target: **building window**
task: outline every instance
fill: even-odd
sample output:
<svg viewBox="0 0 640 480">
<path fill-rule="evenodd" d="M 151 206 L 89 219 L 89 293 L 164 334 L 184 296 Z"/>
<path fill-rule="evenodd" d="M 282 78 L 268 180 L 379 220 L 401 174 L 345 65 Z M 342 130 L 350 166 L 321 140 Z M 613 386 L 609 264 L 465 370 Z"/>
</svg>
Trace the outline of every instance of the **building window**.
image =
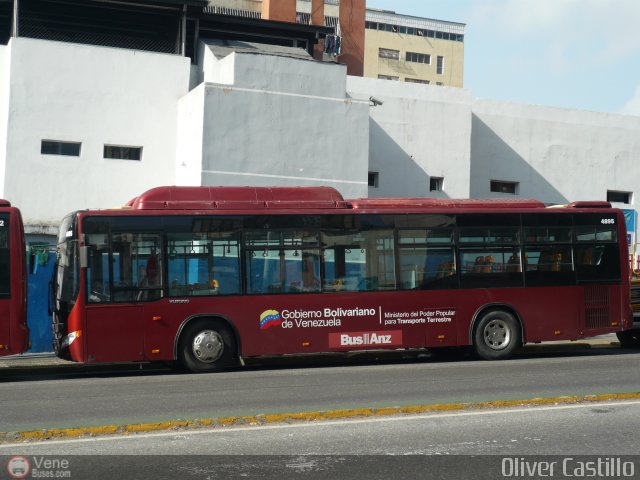
<svg viewBox="0 0 640 480">
<path fill-rule="evenodd" d="M 607 202 L 617 203 L 632 204 L 633 196 L 632 192 L 613 191 L 607 190 Z"/>
<path fill-rule="evenodd" d="M 48 140 L 42 140 L 41 145 L 41 154 L 52 155 L 74 156 L 79 157 L 81 148 L 81 143 L 77 142 L 68 142 Z"/>
<path fill-rule="evenodd" d="M 369 21 L 365 21 L 365 28 L 367 29 L 390 32 L 394 32 L 402 34 L 441 39 L 462 42 L 464 41 L 464 35 L 444 32 L 437 32 L 433 30 L 399 25 L 395 25 Z M 331 19 L 338 20 L 334 17 L 326 17 Z M 331 0 L 331 3 L 334 3 L 338 0 Z M 302 23 L 306 23 L 304 21 L 305 16 Z"/>
<path fill-rule="evenodd" d="M 382 75 L 378 75 L 378 79 L 390 80 L 399 81 L 399 77 L 397 76 Z"/>
<path fill-rule="evenodd" d="M 388 59 L 399 60 L 400 56 L 400 54 L 399 50 L 395 50 L 383 48 L 379 48 L 379 57 Z"/>
<path fill-rule="evenodd" d="M 379 173 L 377 172 L 368 172 L 368 186 L 371 187 L 377 188 L 378 187 L 379 177 Z"/>
<path fill-rule="evenodd" d="M 414 83 L 426 84 L 430 84 L 430 82 L 429 80 L 417 79 L 409 78 L 405 78 L 405 82 Z"/>
<path fill-rule="evenodd" d="M 500 181 L 490 180 L 490 191 L 492 192 L 499 193 L 512 194 L 514 195 L 518 193 L 518 188 L 519 182 Z"/>
<path fill-rule="evenodd" d="M 142 147 L 123 146 L 109 145 L 104 145 L 104 159 L 114 159 L 129 160 L 140 161 L 142 153 Z"/>
<path fill-rule="evenodd" d="M 440 75 L 442 75 L 444 72 L 444 57 L 442 56 L 437 56 L 437 69 L 436 73 Z"/>
<path fill-rule="evenodd" d="M 437 87 L 438 86 L 442 86 L 444 85 L 443 82 L 436 82 Z"/>
<path fill-rule="evenodd" d="M 406 61 L 409 62 L 427 64 L 431 64 L 431 56 L 432 55 L 413 52 L 406 52 Z"/>
<path fill-rule="evenodd" d="M 444 178 L 442 177 L 431 177 L 430 180 L 430 191 L 442 191 L 443 189 L 443 184 Z"/>
</svg>

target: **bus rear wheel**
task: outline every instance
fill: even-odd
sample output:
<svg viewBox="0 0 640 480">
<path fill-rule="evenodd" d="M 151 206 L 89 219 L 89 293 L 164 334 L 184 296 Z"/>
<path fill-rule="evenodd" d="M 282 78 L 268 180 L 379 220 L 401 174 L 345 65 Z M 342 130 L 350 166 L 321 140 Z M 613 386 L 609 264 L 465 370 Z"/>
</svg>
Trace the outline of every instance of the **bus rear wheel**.
<svg viewBox="0 0 640 480">
<path fill-rule="evenodd" d="M 494 310 L 488 312 L 483 315 L 477 324 L 474 331 L 474 348 L 478 356 L 487 360 L 496 360 L 509 358 L 520 345 L 521 341 L 521 329 L 518 322 L 511 313 L 500 310 Z"/>
<path fill-rule="evenodd" d="M 634 329 L 621 332 L 617 332 L 616 335 L 622 348 L 640 348 L 640 329 Z"/>
<path fill-rule="evenodd" d="M 218 371 L 233 364 L 235 355 L 235 343 L 233 335 L 229 329 L 221 324 L 205 321 L 198 321 L 189 325 L 182 334 L 179 345 L 179 359 L 182 366 L 194 373 L 204 373 Z"/>
</svg>

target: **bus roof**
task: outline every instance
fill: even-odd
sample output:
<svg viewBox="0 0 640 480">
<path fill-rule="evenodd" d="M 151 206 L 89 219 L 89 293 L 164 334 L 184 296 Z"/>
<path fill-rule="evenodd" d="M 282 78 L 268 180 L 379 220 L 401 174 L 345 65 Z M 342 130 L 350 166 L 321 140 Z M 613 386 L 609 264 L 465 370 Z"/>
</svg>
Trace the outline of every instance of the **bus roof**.
<svg viewBox="0 0 640 480">
<path fill-rule="evenodd" d="M 453 208 L 517 208 L 521 209 L 530 208 L 545 208 L 545 204 L 540 201 L 532 199 L 447 199 L 425 198 L 360 198 L 347 201 L 353 209 L 375 208 Z"/>
<path fill-rule="evenodd" d="M 0 199 L 0 207 L 10 207 L 11 205 L 11 204 L 8 200 L 2 199 Z"/>
<path fill-rule="evenodd" d="M 126 208 L 137 210 L 249 210 L 263 209 L 274 210 L 292 209 L 305 210 L 310 209 L 379 210 L 437 210 L 460 209 L 506 209 L 587 208 L 611 208 L 611 203 L 604 201 L 578 201 L 565 205 L 557 205 L 549 206 L 541 201 L 533 199 L 490 198 L 484 199 L 400 198 L 368 198 L 346 199 L 334 188 L 325 186 L 313 187 L 249 187 L 217 186 L 213 187 L 183 186 L 162 186 L 148 190 L 126 204 Z"/>
<path fill-rule="evenodd" d="M 330 187 L 190 187 L 164 186 L 151 189 L 130 201 L 127 206 L 139 210 L 147 210 L 170 209 L 174 210 L 221 209 L 245 209 L 268 208 L 275 209 L 298 208 L 347 208 L 342 195 L 336 190 Z"/>
</svg>

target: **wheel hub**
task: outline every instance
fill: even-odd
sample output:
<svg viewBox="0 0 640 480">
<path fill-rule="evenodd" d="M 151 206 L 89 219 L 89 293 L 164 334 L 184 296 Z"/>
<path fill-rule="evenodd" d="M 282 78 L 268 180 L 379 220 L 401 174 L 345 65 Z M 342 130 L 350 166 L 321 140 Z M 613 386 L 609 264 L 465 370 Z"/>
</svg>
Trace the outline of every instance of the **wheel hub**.
<svg viewBox="0 0 640 480">
<path fill-rule="evenodd" d="M 210 363 L 214 362 L 220 358 L 224 349 L 224 342 L 221 336 L 218 332 L 211 330 L 204 330 L 197 334 L 194 338 L 192 345 L 192 349 L 195 356 L 199 361 L 206 363 Z"/>
<path fill-rule="evenodd" d="M 488 347 L 494 350 L 501 350 L 505 348 L 509 345 L 511 338 L 511 332 L 506 322 L 499 320 L 493 320 L 487 324 L 484 330 L 484 336 L 486 344 Z"/>
</svg>

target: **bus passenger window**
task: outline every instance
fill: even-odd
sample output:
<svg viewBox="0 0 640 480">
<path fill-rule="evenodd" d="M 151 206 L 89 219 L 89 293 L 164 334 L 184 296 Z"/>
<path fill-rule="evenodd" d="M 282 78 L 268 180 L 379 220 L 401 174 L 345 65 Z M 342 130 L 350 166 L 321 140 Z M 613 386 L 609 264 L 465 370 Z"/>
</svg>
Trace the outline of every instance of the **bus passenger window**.
<svg viewBox="0 0 640 480">
<path fill-rule="evenodd" d="M 208 232 L 169 234 L 167 238 L 168 242 L 168 263 L 169 297 L 195 296 L 224 295 L 240 294 L 241 289 L 239 232 Z"/>
<path fill-rule="evenodd" d="M 575 271 L 573 261 L 571 245 L 531 245 L 525 247 L 526 254 L 524 263 L 525 271 L 525 280 L 529 286 L 546 285 L 569 285 L 575 283 Z"/>
<path fill-rule="evenodd" d="M 609 244 L 591 245 L 580 245 L 576 246 L 576 268 L 578 281 L 619 281 L 621 276 L 620 263 L 620 257 L 618 247 L 614 242 Z"/>
<path fill-rule="evenodd" d="M 520 249 L 516 247 L 504 246 L 489 248 L 462 248 L 460 252 L 461 268 L 461 286 L 467 288 L 485 288 L 502 286 L 507 287 L 523 286 L 523 281 L 520 260 Z"/>
<path fill-rule="evenodd" d="M 163 280 L 161 246 L 161 234 L 124 232 L 118 232 L 111 235 L 112 254 L 113 286 L 113 301 L 120 302 L 150 301 L 160 299 L 163 294 Z"/>
<path fill-rule="evenodd" d="M 384 229 L 367 230 L 347 232 L 343 231 L 335 232 L 330 231 L 322 232 L 323 257 L 325 274 L 323 288 L 326 292 L 341 291 L 370 291 L 396 289 L 393 231 Z"/>
</svg>

